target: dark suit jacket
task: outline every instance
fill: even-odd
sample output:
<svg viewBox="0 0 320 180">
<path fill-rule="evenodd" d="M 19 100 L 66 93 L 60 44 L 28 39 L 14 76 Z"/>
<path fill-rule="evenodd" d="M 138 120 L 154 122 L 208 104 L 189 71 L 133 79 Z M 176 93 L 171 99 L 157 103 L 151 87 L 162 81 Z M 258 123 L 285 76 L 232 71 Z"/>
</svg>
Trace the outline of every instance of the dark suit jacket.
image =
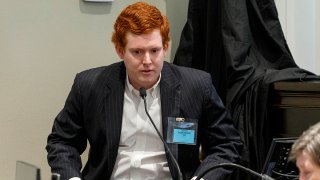
<svg viewBox="0 0 320 180">
<path fill-rule="evenodd" d="M 126 72 L 123 61 L 104 67 L 96 68 L 79 73 L 76 77 L 70 93 L 62 110 L 55 119 L 52 131 L 48 138 L 48 143 L 46 147 L 48 154 L 48 162 L 53 172 L 61 173 L 62 180 L 74 177 L 81 177 L 86 180 L 100 180 L 109 179 L 112 173 L 118 150 L 121 131 Z M 212 85 L 211 76 L 207 73 L 198 70 L 176 66 L 165 62 L 161 75 L 160 87 L 163 130 L 164 138 L 166 139 L 167 117 L 182 117 L 196 119 L 198 120 L 198 140 L 197 145 L 184 145 L 168 144 L 178 162 L 185 179 L 190 179 L 193 175 L 201 172 L 213 165 L 222 162 L 237 162 L 239 159 L 239 152 L 242 146 L 239 136 L 228 113 Z M 81 174 L 81 160 L 79 155 L 85 150 L 87 143 L 87 139 L 90 144 L 90 149 L 88 161 Z M 206 177 L 206 179 L 225 179 L 229 171 L 222 169 L 217 169 Z M 168 163 L 173 179 L 177 179 L 177 173 L 172 161 L 167 153 Z M 205 159 L 200 165 L 199 156 L 199 145 L 202 144 L 203 150 L 206 155 Z"/>
</svg>

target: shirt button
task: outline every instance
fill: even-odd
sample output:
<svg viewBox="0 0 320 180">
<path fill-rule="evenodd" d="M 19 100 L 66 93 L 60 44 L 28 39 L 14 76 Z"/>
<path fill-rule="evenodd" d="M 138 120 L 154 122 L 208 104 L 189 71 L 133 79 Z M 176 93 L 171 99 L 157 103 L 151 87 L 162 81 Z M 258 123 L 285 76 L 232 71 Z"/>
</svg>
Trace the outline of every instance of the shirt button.
<svg viewBox="0 0 320 180">
<path fill-rule="evenodd" d="M 135 158 L 131 161 L 131 165 L 136 168 L 139 168 L 141 165 L 141 160 L 139 158 Z"/>
</svg>

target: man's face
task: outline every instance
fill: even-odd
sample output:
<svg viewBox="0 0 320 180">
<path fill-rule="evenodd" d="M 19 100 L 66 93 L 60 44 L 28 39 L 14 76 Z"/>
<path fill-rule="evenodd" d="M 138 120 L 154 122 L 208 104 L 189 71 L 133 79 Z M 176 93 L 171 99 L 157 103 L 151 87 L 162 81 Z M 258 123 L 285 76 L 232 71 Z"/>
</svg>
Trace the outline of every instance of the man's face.
<svg viewBox="0 0 320 180">
<path fill-rule="evenodd" d="M 162 38 L 159 30 L 154 30 L 147 34 L 138 35 L 128 32 L 126 36 L 127 43 L 124 49 L 116 47 L 117 52 L 120 58 L 124 60 L 130 83 L 131 83 L 136 90 L 142 87 L 147 89 L 151 88 L 158 80 L 163 66 L 163 63 L 167 48 L 164 48 L 162 42 Z"/>
<path fill-rule="evenodd" d="M 297 158 L 296 164 L 299 169 L 300 173 L 299 176 L 299 180 L 319 180 L 320 178 L 320 167 L 312 158 L 307 152 L 303 151 Z"/>
</svg>

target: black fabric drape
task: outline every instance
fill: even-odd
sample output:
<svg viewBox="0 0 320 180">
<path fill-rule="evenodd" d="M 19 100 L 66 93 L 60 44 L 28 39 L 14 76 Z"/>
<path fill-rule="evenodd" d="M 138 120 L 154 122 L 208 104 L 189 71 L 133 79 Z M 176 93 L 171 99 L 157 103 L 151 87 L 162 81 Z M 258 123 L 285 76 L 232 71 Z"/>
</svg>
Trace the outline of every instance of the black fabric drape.
<svg viewBox="0 0 320 180">
<path fill-rule="evenodd" d="M 281 28 L 275 4 L 273 0 L 190 0 L 189 3 L 187 22 L 183 30 L 174 61 L 175 64 L 201 69 L 211 73 L 214 84 L 221 98 L 229 109 L 230 109 L 236 125 L 247 148 L 243 151 L 243 159 L 245 164 L 252 169 L 260 172 L 262 168 L 271 140 L 269 125 L 267 119 L 268 97 L 269 85 L 274 82 L 286 80 L 301 81 L 319 79 L 314 74 L 300 68 L 296 65 L 288 47 Z"/>
</svg>

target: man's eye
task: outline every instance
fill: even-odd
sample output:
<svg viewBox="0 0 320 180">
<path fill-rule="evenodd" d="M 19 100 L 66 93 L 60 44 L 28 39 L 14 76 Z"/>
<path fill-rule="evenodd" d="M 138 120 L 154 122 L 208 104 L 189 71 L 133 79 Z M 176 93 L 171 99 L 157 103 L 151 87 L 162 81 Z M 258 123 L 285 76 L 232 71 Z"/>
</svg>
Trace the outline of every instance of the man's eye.
<svg viewBox="0 0 320 180">
<path fill-rule="evenodd" d="M 160 51 L 160 49 L 152 49 L 151 51 L 152 53 L 156 53 Z"/>
<path fill-rule="evenodd" d="M 140 50 L 135 50 L 134 53 L 137 54 L 137 55 L 142 53 L 142 51 Z"/>
</svg>

